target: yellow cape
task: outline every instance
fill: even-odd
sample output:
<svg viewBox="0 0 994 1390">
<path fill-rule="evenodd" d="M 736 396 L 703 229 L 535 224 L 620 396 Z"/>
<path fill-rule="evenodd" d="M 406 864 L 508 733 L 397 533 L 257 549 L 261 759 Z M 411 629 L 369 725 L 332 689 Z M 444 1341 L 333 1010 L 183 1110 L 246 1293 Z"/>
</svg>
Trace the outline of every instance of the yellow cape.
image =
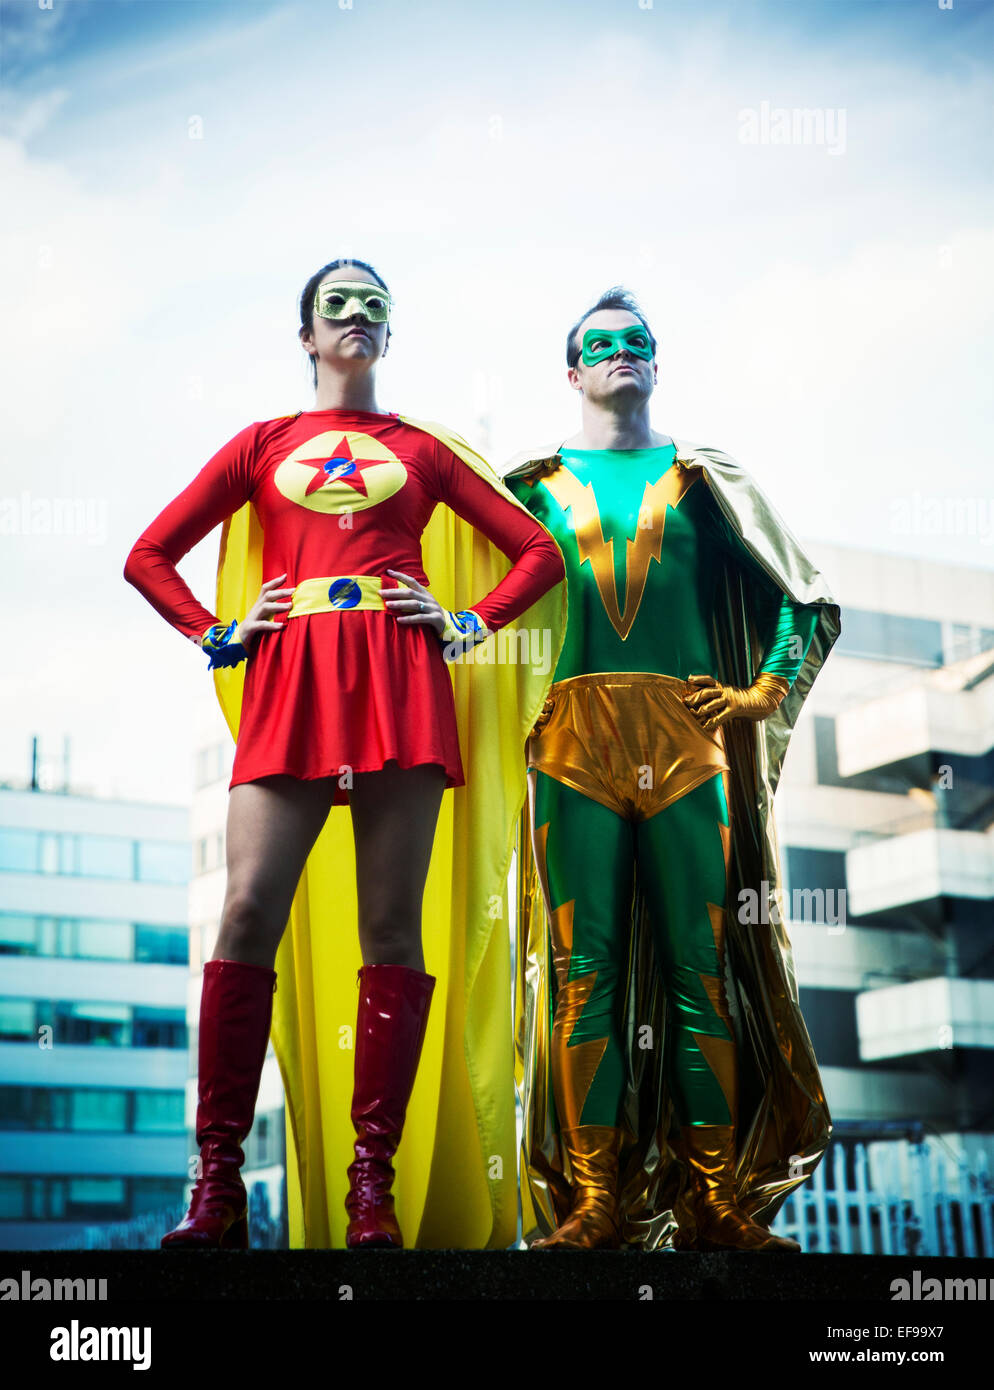
<svg viewBox="0 0 994 1390">
<path fill-rule="evenodd" d="M 396 1165 L 396 1212 L 407 1246 L 434 1248 L 506 1248 L 517 1236 L 517 1192 L 513 1045 L 507 886 L 515 824 L 527 791 L 524 745 L 548 691 L 566 631 L 566 584 L 556 584 L 512 626 L 551 635 L 550 668 L 493 660 L 493 637 L 450 666 L 466 785 L 444 792 L 424 898 L 424 950 L 427 970 L 437 978 L 423 1053 Z M 352 1101 L 359 951 L 353 838 L 348 807 L 335 806 L 306 863 L 277 956 L 272 1038 L 286 1093 L 289 1247 L 345 1247 L 347 1169 L 353 1155 Z M 512 567 L 506 555 L 447 507 L 437 507 L 422 538 L 422 552 L 432 591 L 444 606 L 456 611 L 480 601 Z M 216 612 L 244 615 L 257 599 L 262 583 L 262 527 L 251 502 L 225 521 L 220 545 Z M 437 437 L 502 496 L 526 511 L 479 454 L 442 426 L 400 416 L 404 423 Z M 237 739 L 245 665 L 215 671 L 216 693 L 232 736 Z"/>
</svg>

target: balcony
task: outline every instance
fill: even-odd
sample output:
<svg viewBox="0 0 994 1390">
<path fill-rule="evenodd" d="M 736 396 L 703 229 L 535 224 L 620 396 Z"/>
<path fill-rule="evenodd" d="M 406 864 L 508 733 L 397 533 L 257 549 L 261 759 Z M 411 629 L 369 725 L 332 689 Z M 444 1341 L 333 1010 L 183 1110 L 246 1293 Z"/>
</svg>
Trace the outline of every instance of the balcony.
<svg viewBox="0 0 994 1390">
<path fill-rule="evenodd" d="M 26 1174 L 33 1176 L 70 1174 L 74 1176 L 155 1177 L 183 1179 L 187 1175 L 188 1147 L 186 1134 L 138 1134 L 129 1132 L 97 1133 L 78 1131 L 68 1132 L 33 1130 L 0 1132 L 0 1172 Z"/>
<path fill-rule="evenodd" d="M 856 996 L 857 1026 L 861 1059 L 869 1062 L 960 1048 L 994 1048 L 994 980 L 936 977 L 864 992 Z"/>
<path fill-rule="evenodd" d="M 973 831 L 927 827 L 909 833 L 875 838 L 848 851 L 846 857 L 848 905 L 852 915 L 862 917 L 944 897 L 954 897 L 987 900 L 994 899 L 994 835 Z"/>
<path fill-rule="evenodd" d="M 925 933 L 895 929 L 883 932 L 875 928 L 848 926 L 841 933 L 823 924 L 793 920 L 786 923 L 799 985 L 808 988 L 860 991 L 865 989 L 871 977 L 892 983 L 937 973 L 944 967 L 943 951 L 934 938 Z"/>
<path fill-rule="evenodd" d="M 100 961 L 67 957 L 13 956 L 3 956 L 3 996 L 24 999 L 58 999 L 130 1004 L 138 1006 L 182 1008 L 185 1004 L 188 969 L 187 965 L 105 960 Z"/>
<path fill-rule="evenodd" d="M 980 757 L 994 746 L 994 662 L 989 651 L 929 674 L 909 687 L 853 704 L 838 714 L 836 722 L 836 743 L 839 773 L 844 777 L 875 770 L 905 777 L 910 783 L 918 782 L 928 754 L 938 752 Z"/>
<path fill-rule="evenodd" d="M 953 1123 L 957 1108 L 956 1097 L 942 1078 L 924 1073 L 882 1069 L 878 1071 L 825 1066 L 819 1069 L 833 1121 L 864 1121 L 876 1124 L 907 1121 L 910 1115 L 935 1127 Z"/>
<path fill-rule="evenodd" d="M 43 1050 L 36 1042 L 11 1042 L 0 1045 L 0 1061 L 5 1085 L 136 1088 L 183 1090 L 189 1069 L 187 1048 L 140 1048 L 66 1044 Z"/>
</svg>

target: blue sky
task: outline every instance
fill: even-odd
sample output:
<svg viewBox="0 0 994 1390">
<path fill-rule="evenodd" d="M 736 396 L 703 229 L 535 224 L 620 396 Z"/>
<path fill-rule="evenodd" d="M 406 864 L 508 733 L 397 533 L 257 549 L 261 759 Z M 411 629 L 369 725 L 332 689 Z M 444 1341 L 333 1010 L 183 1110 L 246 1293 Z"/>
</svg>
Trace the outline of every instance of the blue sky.
<svg viewBox="0 0 994 1390">
<path fill-rule="evenodd" d="M 205 661 L 121 579 L 124 556 L 141 531 L 219 446 L 249 422 L 314 403 L 296 335 L 296 300 L 309 273 L 338 253 L 372 260 L 396 295 L 395 335 L 380 377 L 382 407 L 446 421 L 499 463 L 521 447 L 577 428 L 577 401 L 564 379 L 564 330 L 605 286 L 622 281 L 640 296 L 660 343 L 655 428 L 727 451 L 751 469 L 817 558 L 817 539 L 991 567 L 994 535 L 905 535 L 894 524 L 895 504 L 914 495 L 991 504 L 990 423 L 992 5 L 985 3 L 735 3 L 395 3 L 390 0 L 277 4 L 89 0 L 1 3 L 0 171 L 6 207 L 0 242 L 6 324 L 0 366 L 5 384 L 0 500 L 73 498 L 90 508 L 87 535 L 48 535 L 16 526 L 1 537 L 5 576 L 19 596 L 7 639 L 19 655 L 3 689 L 0 778 L 21 772 L 32 730 L 53 748 L 71 731 L 79 777 L 105 789 L 181 800 L 187 792 L 190 692 L 206 683 Z M 209 537 L 182 564 L 188 583 L 210 605 L 217 546 Z M 771 136 L 776 115 L 805 110 L 822 121 L 783 144 Z"/>
</svg>

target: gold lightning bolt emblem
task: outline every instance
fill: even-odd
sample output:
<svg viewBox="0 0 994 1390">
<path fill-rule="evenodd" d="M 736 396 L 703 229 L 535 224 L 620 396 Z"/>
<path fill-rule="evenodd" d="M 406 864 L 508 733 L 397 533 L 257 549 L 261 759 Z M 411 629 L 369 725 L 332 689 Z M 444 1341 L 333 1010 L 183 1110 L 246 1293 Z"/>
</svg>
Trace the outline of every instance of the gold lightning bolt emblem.
<svg viewBox="0 0 994 1390">
<path fill-rule="evenodd" d="M 675 507 L 700 474 L 700 468 L 685 468 L 675 463 L 654 483 L 646 483 L 634 539 L 627 538 L 625 600 L 623 614 L 619 609 L 614 569 L 613 538 L 605 540 L 593 483 L 584 483 L 564 464 L 541 480 L 563 509 L 571 508 L 580 562 L 589 561 L 605 611 L 622 640 L 626 640 L 637 615 L 647 581 L 650 560 L 660 561 L 667 505 Z"/>
</svg>

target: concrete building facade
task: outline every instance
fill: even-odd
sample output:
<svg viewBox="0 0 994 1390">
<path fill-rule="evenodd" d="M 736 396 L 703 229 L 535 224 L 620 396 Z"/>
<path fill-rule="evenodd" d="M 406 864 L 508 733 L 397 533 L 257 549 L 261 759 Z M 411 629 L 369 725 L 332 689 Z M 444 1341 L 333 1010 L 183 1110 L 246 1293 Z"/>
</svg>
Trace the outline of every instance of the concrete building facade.
<svg viewBox="0 0 994 1390">
<path fill-rule="evenodd" d="M 188 1053 L 184 1004 L 188 979 L 189 814 L 186 808 L 101 799 L 80 794 L 8 786 L 0 788 L 0 1247 L 47 1248 L 78 1239 L 86 1226 L 128 1220 L 182 1196 L 187 1149 L 183 1105 Z"/>
</svg>

